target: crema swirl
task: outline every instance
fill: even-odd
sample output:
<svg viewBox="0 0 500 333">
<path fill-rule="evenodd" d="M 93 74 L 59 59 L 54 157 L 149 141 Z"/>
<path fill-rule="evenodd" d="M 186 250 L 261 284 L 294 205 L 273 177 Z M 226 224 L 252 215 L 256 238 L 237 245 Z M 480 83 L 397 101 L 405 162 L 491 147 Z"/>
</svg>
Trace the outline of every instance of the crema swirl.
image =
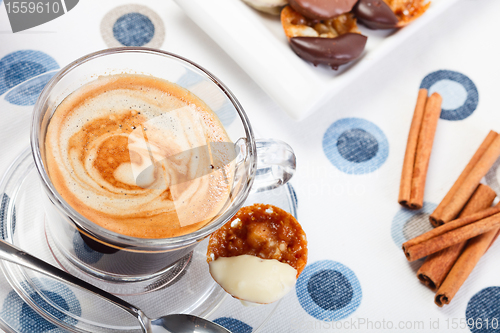
<svg viewBox="0 0 500 333">
<path fill-rule="evenodd" d="M 233 176 L 232 157 L 234 150 L 229 138 L 217 117 L 204 102 L 188 91 L 172 83 L 149 76 L 126 74 L 102 76 L 69 95 L 56 109 L 48 126 L 45 143 L 45 160 L 49 176 L 57 191 L 74 209 L 91 221 L 109 230 L 128 236 L 143 238 L 168 238 L 190 233 L 204 226 L 221 211 L 229 199 Z"/>
</svg>

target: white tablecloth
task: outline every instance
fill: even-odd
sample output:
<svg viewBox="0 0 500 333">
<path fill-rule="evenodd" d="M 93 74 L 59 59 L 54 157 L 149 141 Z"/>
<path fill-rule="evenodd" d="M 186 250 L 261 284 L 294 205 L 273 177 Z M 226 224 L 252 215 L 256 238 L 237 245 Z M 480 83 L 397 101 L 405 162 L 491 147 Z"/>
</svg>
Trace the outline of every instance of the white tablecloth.
<svg viewBox="0 0 500 333">
<path fill-rule="evenodd" d="M 493 317 L 500 321 L 500 266 L 495 258 L 500 255 L 500 244 L 496 243 L 482 259 L 450 305 L 440 308 L 433 304 L 433 293 L 415 279 L 415 265 L 408 264 L 400 248 L 402 241 L 430 228 L 425 218 L 445 194 L 490 129 L 500 130 L 499 94 L 500 50 L 498 27 L 499 0 L 459 0 L 453 7 L 420 31 L 308 118 L 300 122 L 293 121 L 241 70 L 237 64 L 170 0 L 157 1 L 153 0 L 135 1 L 139 7 L 115 8 L 131 2 L 122 0 L 82 1 L 72 10 L 58 19 L 24 32 L 12 34 L 4 6 L 0 5 L 0 174 L 29 143 L 30 120 L 33 103 L 22 89 L 7 90 L 28 81 L 33 76 L 64 66 L 82 55 L 114 45 L 133 42 L 128 34 L 113 34 L 103 20 L 116 20 L 128 12 L 142 12 L 155 27 L 153 34 L 144 38 L 153 46 L 179 54 L 207 68 L 230 88 L 244 107 L 254 127 L 260 135 L 285 141 L 293 147 L 297 156 L 297 171 L 292 181 L 298 197 L 298 217 L 307 234 L 309 243 L 309 264 L 297 284 L 296 291 L 288 294 L 261 332 L 291 332 L 350 331 L 467 332 L 461 321 L 471 318 L 489 318 L 491 327 L 473 328 L 472 332 L 499 332 L 491 328 Z M 439 122 L 429 169 L 423 212 L 409 212 L 401 209 L 397 202 L 400 175 L 408 131 L 418 90 L 422 84 L 440 92 L 444 97 L 442 118 Z M 10 286 L 0 277 L 0 302 L 2 311 L 19 313 L 20 320 L 42 320 L 24 316 L 21 310 L 8 308 Z M 496 170 L 491 170 L 487 183 L 499 192 Z M 249 332 L 246 323 L 232 323 L 235 332 Z M 46 332 L 42 325 L 37 332 Z M 36 93 L 36 82 L 31 85 Z M 146 22 L 144 29 L 152 26 Z"/>
</svg>

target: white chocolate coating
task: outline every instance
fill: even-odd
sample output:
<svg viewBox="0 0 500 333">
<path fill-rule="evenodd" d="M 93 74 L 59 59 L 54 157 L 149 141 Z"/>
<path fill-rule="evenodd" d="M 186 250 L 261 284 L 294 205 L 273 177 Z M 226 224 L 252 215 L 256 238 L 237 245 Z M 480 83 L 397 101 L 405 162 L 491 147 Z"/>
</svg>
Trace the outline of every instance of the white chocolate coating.
<svg viewBox="0 0 500 333">
<path fill-rule="evenodd" d="M 295 287 L 297 270 L 285 263 L 282 263 L 274 259 L 264 259 L 250 255 L 241 255 L 232 257 L 220 257 L 209 263 L 210 273 L 216 282 L 228 293 L 241 300 L 249 302 L 265 304 L 274 302 L 280 299 Z"/>
</svg>

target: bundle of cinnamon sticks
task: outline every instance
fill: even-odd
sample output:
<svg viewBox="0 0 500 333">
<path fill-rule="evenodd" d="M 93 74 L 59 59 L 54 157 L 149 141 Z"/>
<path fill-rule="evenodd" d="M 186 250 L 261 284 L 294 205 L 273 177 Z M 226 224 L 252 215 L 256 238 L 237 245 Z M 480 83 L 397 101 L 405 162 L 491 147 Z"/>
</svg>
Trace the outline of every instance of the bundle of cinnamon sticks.
<svg viewBox="0 0 500 333">
<path fill-rule="evenodd" d="M 441 285 L 465 247 L 467 242 L 464 241 L 427 256 L 427 258 L 417 273 L 417 278 L 435 292 Z M 480 184 L 469 201 L 460 214 L 459 217 L 466 217 L 490 207 L 496 197 L 496 193 L 488 186 Z"/>
<path fill-rule="evenodd" d="M 417 273 L 419 280 L 436 292 L 435 303 L 440 306 L 450 302 L 482 256 L 494 242 L 500 233 L 500 204 L 490 207 L 497 195 L 492 189 L 479 183 L 500 156 L 500 134 L 490 131 L 452 187 L 429 218 L 431 223 L 436 228 L 404 243 L 403 250 L 408 260 L 413 261 L 428 256 Z M 426 174 L 437 121 L 439 114 L 434 108 L 440 108 L 441 98 L 437 97 L 432 101 L 433 96 L 427 98 L 427 91 L 421 88 L 418 98 L 408 140 L 400 186 L 399 203 L 410 209 L 418 209 L 422 207 Z"/>
<path fill-rule="evenodd" d="M 481 185 L 476 191 L 464 210 L 463 216 L 433 229 L 404 243 L 403 250 L 408 260 L 413 261 L 428 256 L 426 260 L 417 273 L 417 275 L 422 282 L 435 291 L 435 302 L 439 307 L 450 302 L 478 262 L 497 238 L 500 232 L 500 204 L 489 208 L 496 195 L 487 185 Z M 489 207 L 473 213 L 472 211 L 485 206 Z"/>
</svg>

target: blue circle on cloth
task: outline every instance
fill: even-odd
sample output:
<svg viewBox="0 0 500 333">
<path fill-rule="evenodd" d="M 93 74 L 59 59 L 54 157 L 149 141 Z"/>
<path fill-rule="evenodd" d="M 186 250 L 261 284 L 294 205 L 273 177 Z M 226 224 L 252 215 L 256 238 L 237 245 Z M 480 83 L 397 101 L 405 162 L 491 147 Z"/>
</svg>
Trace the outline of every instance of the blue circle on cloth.
<svg viewBox="0 0 500 333">
<path fill-rule="evenodd" d="M 434 203 L 424 202 L 422 209 L 418 210 L 412 210 L 402 207 L 397 212 L 393 219 L 391 227 L 391 232 L 392 238 L 399 250 L 404 242 L 432 229 L 433 227 L 429 220 L 429 216 L 435 209 L 438 206 Z"/>
<path fill-rule="evenodd" d="M 358 163 L 365 162 L 372 159 L 377 153 L 379 149 L 378 141 L 371 133 L 359 128 L 352 128 L 354 129 L 347 130 L 342 133 L 337 140 L 337 148 L 341 156 L 345 159 L 351 162 Z"/>
<path fill-rule="evenodd" d="M 5 97 L 8 102 L 18 105 L 34 105 L 36 99 L 48 80 L 52 77 L 53 73 L 42 74 L 59 68 L 59 66 L 53 58 L 42 52 L 31 50 L 20 50 L 9 54 L 0 59 L 0 95 L 12 89 Z"/>
<path fill-rule="evenodd" d="M 348 304 L 351 302 L 354 293 L 351 285 L 345 276 L 341 273 L 335 270 L 321 270 L 321 271 L 314 273 L 310 278 L 307 286 L 309 294 L 314 302 L 323 309 L 332 311 L 344 308 Z M 333 297 L 324 297 L 325 294 L 331 295 Z"/>
<path fill-rule="evenodd" d="M 437 91 L 443 97 L 441 119 L 450 120 L 462 120 L 468 117 L 476 110 L 479 100 L 478 90 L 472 80 L 464 74 L 458 72 L 447 70 L 440 70 L 428 74 L 421 82 L 420 88 L 428 89 L 429 95 Z"/>
<path fill-rule="evenodd" d="M 224 127 L 228 127 L 233 123 L 237 116 L 236 110 L 230 101 L 225 97 L 224 98 L 225 100 L 221 106 L 213 110 L 216 114 Z M 198 84 L 206 81 L 204 78 L 195 72 L 187 70 L 175 83 L 184 88 L 189 90 Z"/>
<path fill-rule="evenodd" d="M 323 150 L 329 161 L 341 171 L 350 174 L 363 174 L 372 172 L 378 169 L 387 159 L 389 152 L 389 145 L 386 136 L 380 128 L 371 122 L 360 118 L 343 118 L 333 123 L 325 132 L 322 143 Z"/>
<path fill-rule="evenodd" d="M 308 314 L 317 319 L 327 321 L 335 321 L 344 319 L 354 312 L 359 307 L 362 297 L 362 292 L 360 284 L 354 272 L 341 263 L 329 260 L 325 260 L 316 262 L 307 266 L 299 277 L 296 286 L 296 291 L 299 302 L 302 307 Z"/>
<path fill-rule="evenodd" d="M 5 238 L 5 226 L 6 216 L 7 212 L 6 212 L 10 198 L 6 193 L 3 193 L 0 205 L 0 239 L 4 240 Z"/>
<path fill-rule="evenodd" d="M 75 232 L 73 239 L 73 247 L 76 255 L 79 259 L 88 264 L 93 264 L 98 262 L 102 258 L 104 254 L 99 252 L 95 251 L 88 246 L 82 238 L 79 232 Z"/>
<path fill-rule="evenodd" d="M 135 4 L 126 4 L 114 8 L 108 12 L 104 16 L 101 21 L 100 31 L 105 43 L 109 47 L 134 46 L 141 46 L 155 48 L 160 48 L 165 38 L 165 29 L 163 21 L 157 13 L 146 6 Z"/>
<path fill-rule="evenodd" d="M 113 26 L 113 35 L 119 42 L 125 46 L 143 46 L 152 40 L 155 32 L 155 27 L 151 20 L 145 15 L 135 12 L 125 14 L 117 19 Z"/>
<path fill-rule="evenodd" d="M 216 319 L 215 318 L 214 322 L 224 327 L 233 333 L 251 333 L 253 329 L 252 327 L 245 323 L 239 320 L 233 318 L 227 317 L 220 317 Z"/>
<path fill-rule="evenodd" d="M 15 88 L 10 91 L 5 97 L 7 101 L 13 104 L 26 106 L 30 105 L 34 105 L 38 97 L 45 86 L 52 78 L 56 74 L 55 72 L 51 72 L 31 79 L 21 84 Z"/>
<path fill-rule="evenodd" d="M 10 197 L 5 193 L 3 193 L 0 204 L 0 239 L 3 239 L 2 240 L 6 239 L 7 225 L 6 227 L 7 211 L 9 205 L 10 199 Z M 16 221 L 16 210 L 14 206 L 13 210 L 12 227 L 12 233 L 15 233 Z"/>
<path fill-rule="evenodd" d="M 474 333 L 498 333 L 500 330 L 500 287 L 495 286 L 483 289 L 474 295 L 468 302 L 466 310 L 466 320 L 469 326 L 469 329 Z"/>
<path fill-rule="evenodd" d="M 72 291 L 66 286 L 56 281 L 47 279 L 32 279 L 33 282 L 43 295 L 33 292 L 30 296 L 37 304 L 41 308 L 57 319 L 73 325 L 77 324 L 77 320 L 65 314 L 61 311 L 55 310 L 45 299 L 61 309 L 77 316 L 81 316 L 81 309 L 80 304 Z M 45 319 L 34 310 L 19 297 L 15 291 L 11 291 L 4 300 L 1 317 L 10 325 L 21 332 L 39 333 L 51 331 L 55 329 L 59 332 L 64 331 Z"/>
</svg>

